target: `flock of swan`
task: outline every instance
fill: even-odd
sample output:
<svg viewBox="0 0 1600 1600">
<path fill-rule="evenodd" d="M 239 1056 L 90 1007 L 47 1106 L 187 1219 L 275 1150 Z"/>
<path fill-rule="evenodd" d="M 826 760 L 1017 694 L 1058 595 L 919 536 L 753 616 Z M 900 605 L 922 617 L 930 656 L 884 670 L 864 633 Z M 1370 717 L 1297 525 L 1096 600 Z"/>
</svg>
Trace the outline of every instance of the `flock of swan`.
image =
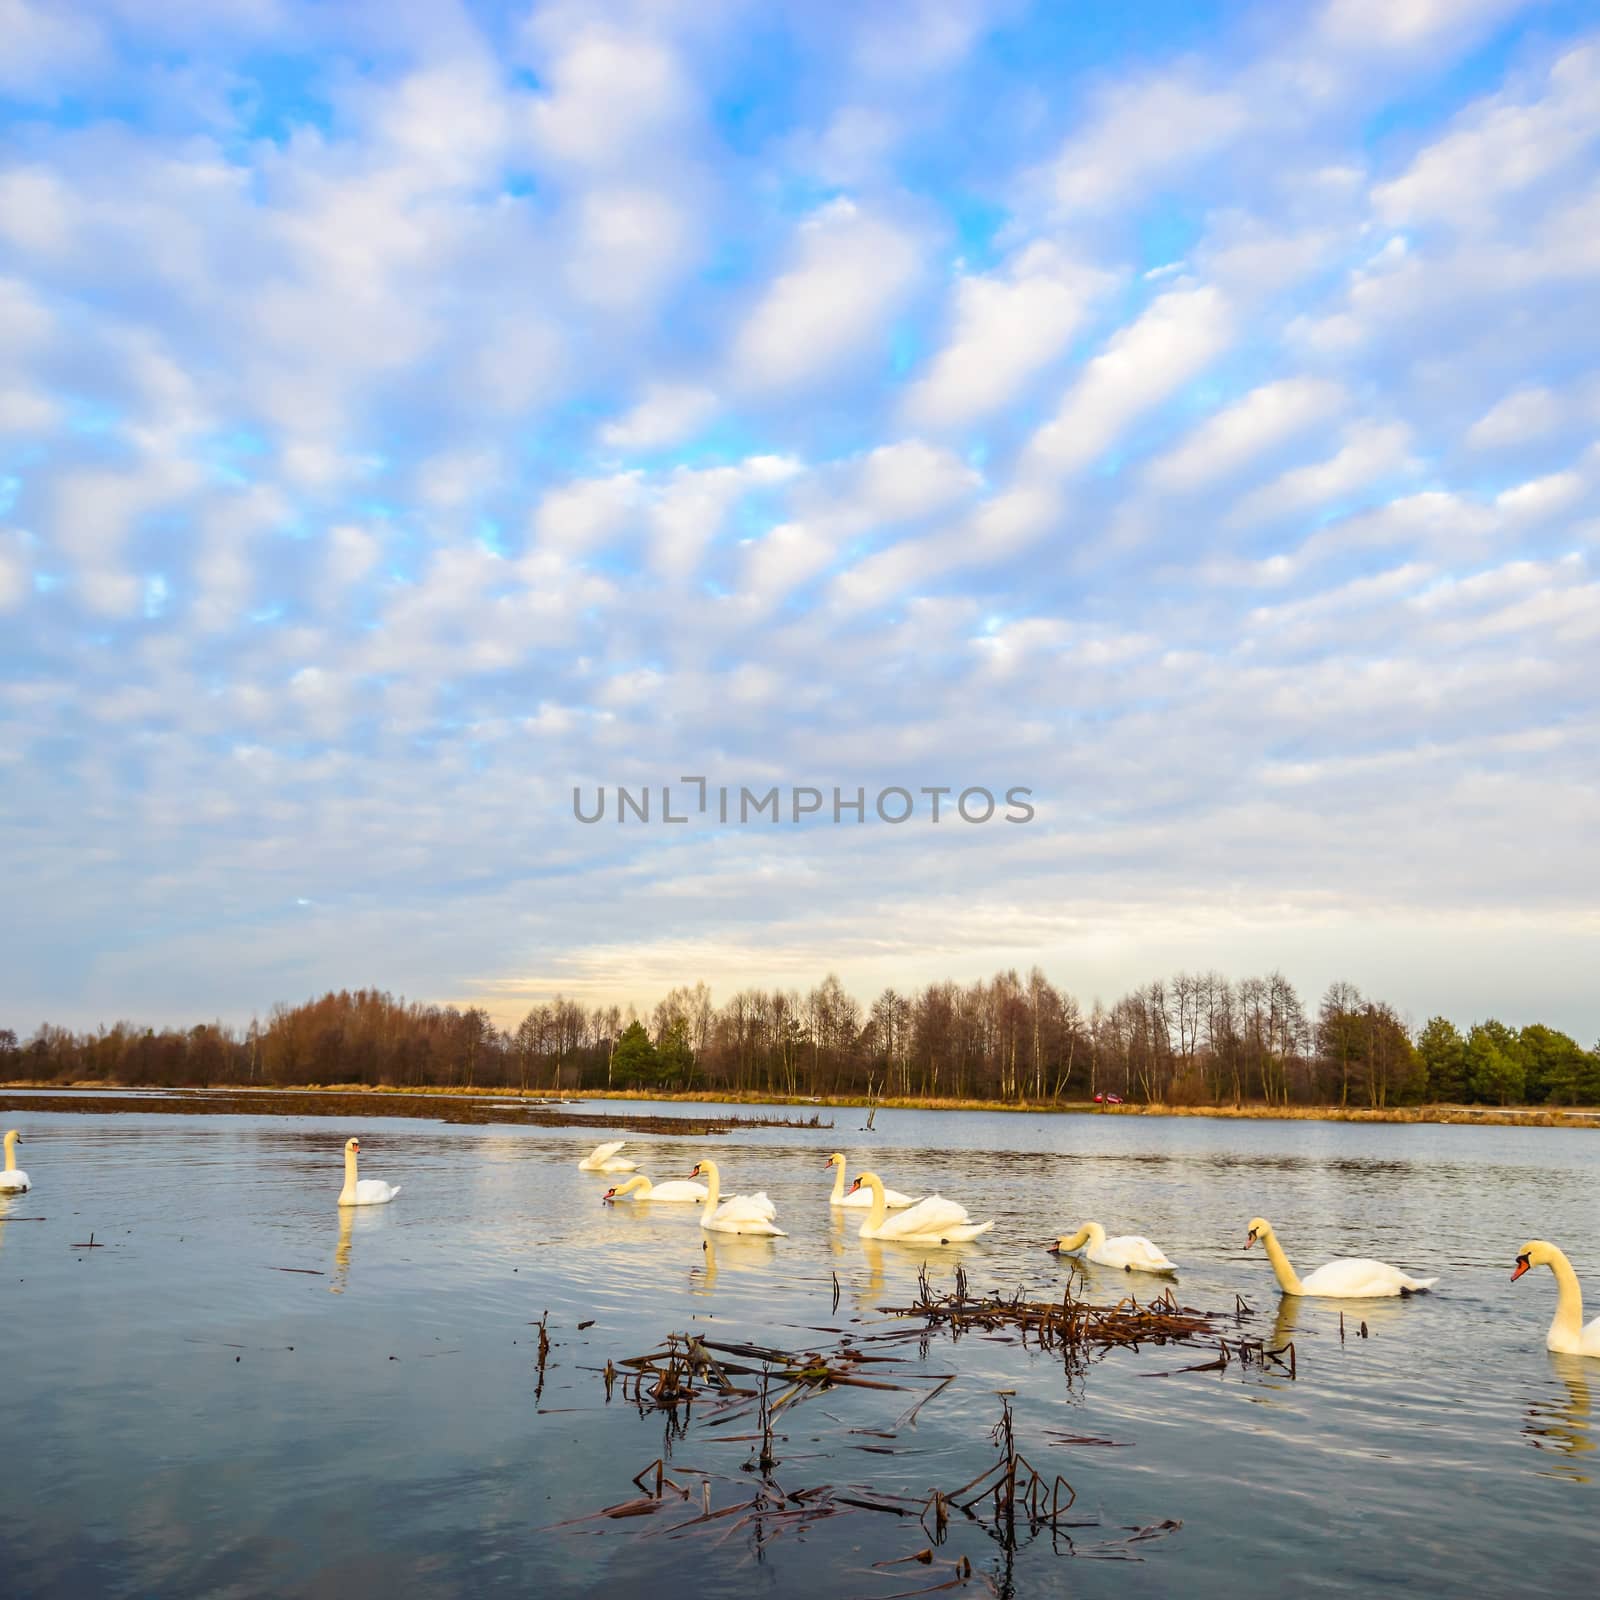
<svg viewBox="0 0 1600 1600">
<path fill-rule="evenodd" d="M 637 1163 L 618 1155 L 627 1141 L 601 1143 L 577 1164 L 582 1171 L 634 1175 L 606 1190 L 603 1202 L 661 1202 L 699 1205 L 701 1228 L 720 1233 L 787 1237 L 776 1225 L 776 1208 L 765 1192 L 723 1196 L 718 1164 L 706 1158 L 697 1162 L 687 1179 L 655 1183 L 637 1170 Z M 886 1187 L 877 1173 L 862 1171 L 846 1189 L 846 1157 L 835 1151 L 825 1165 L 836 1170 L 829 1200 L 831 1207 L 868 1212 L 858 1231 L 861 1238 L 924 1245 L 964 1243 L 992 1230 L 994 1221 L 974 1222 L 964 1206 L 936 1194 L 917 1199 Z M 1281 1292 L 1288 1297 L 1364 1299 L 1410 1295 L 1431 1289 L 1437 1278 L 1415 1278 L 1382 1261 L 1341 1257 L 1300 1278 L 1268 1221 L 1256 1216 L 1248 1225 L 1245 1249 L 1262 1243 Z M 1517 1253 L 1512 1282 L 1536 1266 L 1549 1266 L 1558 1286 L 1557 1308 L 1545 1341 L 1549 1351 L 1600 1358 L 1600 1316 L 1583 1325 L 1581 1287 L 1566 1254 L 1549 1242 L 1532 1239 Z M 1092 1263 L 1133 1272 L 1171 1274 L 1180 1270 L 1158 1245 L 1140 1234 L 1108 1237 L 1102 1224 L 1089 1220 L 1050 1247 L 1053 1254 L 1075 1254 Z M 337 1200 L 339 1208 L 391 1203 L 401 1192 L 401 1186 L 358 1176 L 359 1139 L 351 1137 L 344 1145 L 344 1183 Z M 4 1135 L 0 1195 L 27 1192 L 32 1186 L 28 1174 L 17 1166 L 15 1152 L 21 1136 L 15 1128 Z"/>
</svg>

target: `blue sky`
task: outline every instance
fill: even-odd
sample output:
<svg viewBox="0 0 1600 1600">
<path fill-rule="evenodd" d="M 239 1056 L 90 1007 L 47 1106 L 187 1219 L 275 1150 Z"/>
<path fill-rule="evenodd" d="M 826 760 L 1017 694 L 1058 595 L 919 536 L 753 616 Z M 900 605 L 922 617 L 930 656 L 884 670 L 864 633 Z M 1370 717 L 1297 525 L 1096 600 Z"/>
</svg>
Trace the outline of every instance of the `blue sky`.
<svg viewBox="0 0 1600 1600">
<path fill-rule="evenodd" d="M 0 950 L 0 1021 L 233 1018 L 331 986 L 372 984 L 514 1016 L 550 992 L 645 1003 L 674 982 L 810 984 L 831 968 L 856 992 L 1035 963 L 1087 1002 L 1180 968 L 1287 972 L 1309 996 L 1346 977 L 1411 1014 L 1539 1020 L 1600 1036 L 1597 692 L 1600 675 L 1600 29 L 1591 6 L 1488 0 L 1327 0 L 1318 4 L 737 3 L 298 5 L 285 0 L 0 0 L 0 818 L 10 910 Z M 694 774 L 735 784 L 1030 786 L 1038 814 L 1028 826 L 581 827 L 571 792 Z"/>
</svg>

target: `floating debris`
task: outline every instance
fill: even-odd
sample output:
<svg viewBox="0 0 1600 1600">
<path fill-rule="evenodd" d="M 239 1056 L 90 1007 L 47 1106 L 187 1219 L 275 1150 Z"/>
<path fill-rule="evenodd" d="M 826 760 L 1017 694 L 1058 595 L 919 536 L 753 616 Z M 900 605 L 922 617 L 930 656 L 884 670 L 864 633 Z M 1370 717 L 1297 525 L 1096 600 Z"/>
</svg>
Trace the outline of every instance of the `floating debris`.
<svg viewBox="0 0 1600 1600">
<path fill-rule="evenodd" d="M 1225 1338 L 1223 1328 L 1230 1314 L 1236 1324 L 1249 1309 L 1239 1300 L 1233 1313 L 1206 1312 L 1179 1304 L 1171 1287 L 1142 1306 L 1132 1294 L 1107 1307 L 1076 1298 L 1071 1277 L 1059 1301 L 1030 1300 L 1022 1288 L 1010 1297 L 996 1291 L 979 1297 L 971 1294 L 964 1268 L 956 1266 L 953 1291 L 937 1294 L 928 1281 L 925 1265 L 918 1277 L 918 1299 L 909 1307 L 879 1307 L 886 1315 L 923 1320 L 926 1328 L 945 1328 L 956 1339 L 973 1330 L 986 1339 L 1013 1333 L 1021 1344 L 1061 1354 L 1071 1375 L 1112 1349 L 1180 1344 L 1212 1346 L 1217 1352 L 1213 1360 L 1177 1370 L 1188 1371 L 1224 1370 L 1236 1359 L 1244 1366 L 1273 1364 L 1293 1377 L 1297 1374 L 1293 1342 L 1270 1350 L 1263 1339 L 1241 1335 Z"/>
</svg>

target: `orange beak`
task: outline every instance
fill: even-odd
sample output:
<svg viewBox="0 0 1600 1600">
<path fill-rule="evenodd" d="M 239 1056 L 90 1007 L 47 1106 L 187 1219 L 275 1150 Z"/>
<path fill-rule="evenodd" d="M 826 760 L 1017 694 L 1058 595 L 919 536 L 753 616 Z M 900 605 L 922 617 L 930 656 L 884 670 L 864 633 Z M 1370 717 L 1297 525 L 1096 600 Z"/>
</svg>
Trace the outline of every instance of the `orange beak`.
<svg viewBox="0 0 1600 1600">
<path fill-rule="evenodd" d="M 1247 1250 L 1251 1248 L 1256 1241 L 1258 1235 L 1253 1231 L 1248 1233 L 1245 1248 Z"/>
<path fill-rule="evenodd" d="M 1510 1281 L 1515 1281 L 1529 1269 L 1531 1264 L 1526 1256 L 1519 1256 Z"/>
</svg>

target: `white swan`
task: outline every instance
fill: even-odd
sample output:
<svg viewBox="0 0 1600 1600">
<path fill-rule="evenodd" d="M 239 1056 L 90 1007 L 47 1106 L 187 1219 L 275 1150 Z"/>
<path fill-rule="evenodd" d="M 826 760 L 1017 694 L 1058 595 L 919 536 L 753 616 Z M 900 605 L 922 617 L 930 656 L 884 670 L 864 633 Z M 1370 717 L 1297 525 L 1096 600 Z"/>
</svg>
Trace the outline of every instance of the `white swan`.
<svg viewBox="0 0 1600 1600">
<path fill-rule="evenodd" d="M 788 1235 L 774 1226 L 775 1208 L 765 1193 L 732 1196 L 725 1200 L 721 1198 L 719 1169 L 714 1161 L 702 1160 L 697 1163 L 689 1175 L 691 1179 L 703 1177 L 707 1180 L 708 1190 L 700 1221 L 702 1228 L 734 1234 L 759 1234 L 782 1237 Z"/>
<path fill-rule="evenodd" d="M 993 1221 L 974 1224 L 963 1206 L 938 1195 L 929 1196 L 891 1218 L 888 1214 L 885 1192 L 880 1178 L 875 1173 L 863 1172 L 855 1180 L 851 1192 L 867 1189 L 871 1191 L 871 1209 L 859 1232 L 861 1238 L 920 1243 L 944 1244 L 967 1241 L 992 1229 Z"/>
<path fill-rule="evenodd" d="M 837 1168 L 829 1203 L 836 1207 L 863 1208 L 869 1207 L 871 1203 L 870 1193 L 865 1190 L 854 1190 L 847 1193 L 844 1186 L 846 1171 L 846 1159 L 842 1153 L 835 1152 L 828 1159 L 827 1165 Z M 897 1191 L 885 1189 L 885 1201 L 888 1209 L 902 1209 L 918 1202 L 914 1199 Z"/>
<path fill-rule="evenodd" d="M 610 1173 L 636 1171 L 637 1163 L 614 1154 L 625 1145 L 626 1141 L 619 1140 L 598 1145 L 578 1163 L 579 1170 L 596 1171 Z"/>
<path fill-rule="evenodd" d="M 1546 1241 L 1535 1240 L 1527 1242 L 1518 1254 L 1512 1282 L 1534 1266 L 1549 1266 L 1556 1279 L 1558 1290 L 1557 1308 L 1546 1338 L 1546 1349 L 1560 1353 L 1600 1357 L 1600 1318 L 1596 1318 L 1585 1327 L 1582 1323 L 1583 1308 L 1581 1290 L 1576 1274 L 1564 1252 Z"/>
<path fill-rule="evenodd" d="M 609 1189 L 602 1200 L 607 1203 L 625 1199 L 630 1200 L 697 1203 L 708 1196 L 707 1186 L 684 1180 L 675 1180 L 654 1184 L 647 1176 L 639 1175 Z"/>
<path fill-rule="evenodd" d="M 1174 1273 L 1179 1269 L 1156 1244 L 1144 1236 L 1119 1236 L 1108 1238 L 1102 1224 L 1091 1221 L 1083 1224 L 1074 1234 L 1060 1238 L 1050 1253 L 1057 1254 L 1081 1251 L 1085 1259 L 1096 1264 L 1132 1271 L 1159 1273 Z"/>
<path fill-rule="evenodd" d="M 28 1191 L 32 1185 L 27 1173 L 16 1166 L 15 1157 L 15 1147 L 20 1140 L 20 1133 L 13 1128 L 5 1134 L 3 1142 L 5 1162 L 4 1169 L 0 1174 L 0 1193 L 19 1193 Z"/>
<path fill-rule="evenodd" d="M 1414 1279 L 1389 1264 L 1364 1258 L 1340 1258 L 1325 1264 L 1302 1280 L 1295 1272 L 1269 1223 L 1259 1216 L 1249 1223 L 1246 1250 L 1259 1239 L 1264 1245 L 1281 1290 L 1286 1295 L 1328 1298 L 1385 1298 L 1431 1290 L 1438 1278 Z"/>
<path fill-rule="evenodd" d="M 357 1173 L 357 1158 L 360 1147 L 358 1138 L 350 1138 L 345 1145 L 345 1182 L 338 1199 L 339 1206 L 352 1206 L 390 1203 L 401 1191 L 401 1186 L 374 1179 L 359 1180 Z"/>
</svg>

